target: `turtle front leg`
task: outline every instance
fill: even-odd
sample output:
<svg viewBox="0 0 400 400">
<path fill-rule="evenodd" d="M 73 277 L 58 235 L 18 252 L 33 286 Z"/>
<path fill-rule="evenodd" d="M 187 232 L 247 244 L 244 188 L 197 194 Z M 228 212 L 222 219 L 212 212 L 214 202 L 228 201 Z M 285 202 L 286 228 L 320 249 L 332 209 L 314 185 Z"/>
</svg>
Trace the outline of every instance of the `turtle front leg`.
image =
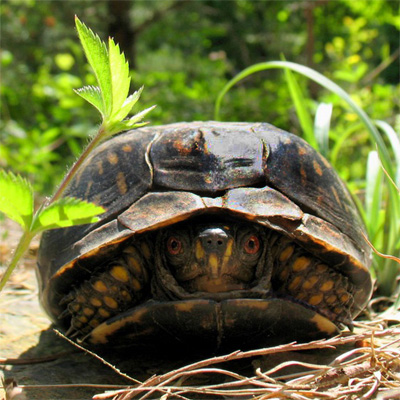
<svg viewBox="0 0 400 400">
<path fill-rule="evenodd" d="M 274 256 L 274 270 L 272 280 L 272 284 L 275 291 L 278 295 L 283 297 L 288 296 L 302 304 L 314 309 L 338 325 L 343 324 L 352 329 L 352 314 L 354 314 L 354 287 L 347 277 L 342 274 L 333 266 L 329 266 L 324 262 L 299 246 L 296 243 L 285 238 L 277 239 L 276 252 Z"/>
<path fill-rule="evenodd" d="M 147 293 L 149 280 L 148 267 L 152 257 L 150 249 L 145 241 L 131 244 L 123 249 L 119 258 L 111 260 L 102 271 L 94 275 L 72 291 L 62 299 L 61 304 L 66 304 L 66 309 L 59 318 L 69 317 L 71 321 L 66 335 L 71 337 L 84 336 L 103 322 L 108 319 L 132 307 L 140 302 Z"/>
</svg>

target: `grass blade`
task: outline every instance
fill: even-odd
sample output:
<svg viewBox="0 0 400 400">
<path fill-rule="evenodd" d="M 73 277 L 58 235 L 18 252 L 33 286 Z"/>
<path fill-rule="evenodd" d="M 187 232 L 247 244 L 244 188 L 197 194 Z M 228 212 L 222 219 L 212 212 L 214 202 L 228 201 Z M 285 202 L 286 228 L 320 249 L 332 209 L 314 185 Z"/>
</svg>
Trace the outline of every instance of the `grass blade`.
<svg viewBox="0 0 400 400">
<path fill-rule="evenodd" d="M 322 155 L 328 158 L 329 148 L 329 134 L 332 112 L 332 104 L 320 103 L 318 106 L 315 116 L 314 123 L 314 132 L 315 138 L 318 144 L 318 148 Z"/>
<path fill-rule="evenodd" d="M 311 120 L 310 114 L 306 107 L 307 101 L 301 90 L 300 86 L 295 78 L 293 74 L 287 67 L 284 71 L 290 94 L 292 99 L 295 106 L 296 111 L 303 133 L 305 140 L 313 147 L 318 151 L 318 144 L 314 135 L 312 119 Z"/>
<path fill-rule="evenodd" d="M 247 68 L 238 74 L 228 82 L 218 95 L 215 105 L 215 119 L 219 120 L 221 104 L 224 97 L 229 90 L 236 84 L 245 78 L 255 73 L 271 69 L 283 69 L 287 68 L 291 70 L 299 73 L 311 79 L 325 88 L 341 97 L 359 117 L 367 129 L 372 140 L 377 143 L 378 148 L 384 167 L 392 178 L 394 175 L 392 164 L 386 160 L 390 160 L 389 152 L 386 145 L 377 129 L 365 112 L 360 108 L 342 88 L 332 81 L 316 71 L 307 67 L 296 63 L 284 61 L 270 61 L 256 64 Z"/>
</svg>

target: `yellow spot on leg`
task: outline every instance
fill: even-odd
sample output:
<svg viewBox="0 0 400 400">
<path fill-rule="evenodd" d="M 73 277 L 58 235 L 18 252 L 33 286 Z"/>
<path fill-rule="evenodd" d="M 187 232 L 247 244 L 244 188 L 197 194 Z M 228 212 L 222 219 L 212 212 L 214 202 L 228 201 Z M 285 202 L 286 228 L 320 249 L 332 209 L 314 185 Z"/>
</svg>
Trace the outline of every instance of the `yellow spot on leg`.
<svg viewBox="0 0 400 400">
<path fill-rule="evenodd" d="M 319 264 L 318 266 L 317 264 L 316 271 L 321 274 L 327 272 L 329 268 L 327 265 L 323 264 Z"/>
<path fill-rule="evenodd" d="M 315 306 L 319 304 L 323 300 L 323 296 L 320 292 L 320 294 L 315 295 L 311 297 L 310 298 L 308 302 L 310 303 L 308 304 Z"/>
<path fill-rule="evenodd" d="M 128 265 L 128 266 L 135 276 L 139 276 L 140 277 L 145 276 L 145 272 L 142 267 L 140 263 L 136 257 L 132 255 L 129 255 L 129 256 L 125 258 Z"/>
<path fill-rule="evenodd" d="M 76 297 L 76 301 L 79 303 L 84 303 L 86 300 L 84 296 L 83 295 L 79 295 Z"/>
<path fill-rule="evenodd" d="M 107 292 L 107 287 L 103 281 L 99 280 L 93 284 L 93 288 L 97 291 L 103 293 Z"/>
<path fill-rule="evenodd" d="M 131 145 L 125 144 L 122 148 L 123 151 L 127 153 L 131 152 L 132 151 L 132 147 L 130 146 Z"/>
<path fill-rule="evenodd" d="M 111 297 L 107 296 L 105 296 L 104 299 L 104 303 L 109 307 L 113 309 L 116 309 L 118 306 L 118 304 L 116 300 Z"/>
<path fill-rule="evenodd" d="M 133 278 L 131 280 L 131 286 L 132 286 L 134 290 L 138 291 L 142 288 L 140 283 L 137 279 Z"/>
<path fill-rule="evenodd" d="M 340 307 L 335 307 L 334 310 L 333 310 L 336 315 L 340 315 L 342 313 L 343 309 Z"/>
<path fill-rule="evenodd" d="M 294 278 L 288 287 L 289 291 L 292 291 L 298 288 L 301 282 L 302 278 L 301 276 L 298 276 Z"/>
<path fill-rule="evenodd" d="M 81 307 L 80 304 L 71 304 L 71 306 L 69 307 L 71 310 L 72 311 L 77 312 L 79 311 Z"/>
<path fill-rule="evenodd" d="M 324 292 L 329 291 L 333 288 L 334 284 L 334 282 L 329 280 L 325 282 L 324 282 L 322 286 L 321 284 L 320 290 Z"/>
<path fill-rule="evenodd" d="M 346 293 L 342 295 L 341 296 L 340 298 L 341 302 L 345 303 L 349 300 L 350 296 L 350 295 Z"/>
<path fill-rule="evenodd" d="M 335 303 L 337 301 L 337 297 L 334 295 L 329 296 L 326 300 L 326 303 L 331 304 Z"/>
<path fill-rule="evenodd" d="M 94 319 L 90 321 L 89 324 L 90 326 L 94 328 L 98 326 L 100 323 L 98 320 Z"/>
<path fill-rule="evenodd" d="M 140 245 L 140 246 L 142 253 L 147 260 L 149 260 L 151 256 L 151 252 L 149 247 L 147 243 L 143 242 Z"/>
<path fill-rule="evenodd" d="M 292 245 L 288 246 L 281 252 L 281 253 L 279 257 L 279 261 L 284 262 L 288 260 L 292 255 L 294 251 L 294 246 Z"/>
<path fill-rule="evenodd" d="M 282 281 L 286 281 L 287 278 L 289 274 L 289 270 L 290 269 L 286 268 L 281 271 L 279 276 Z"/>
<path fill-rule="evenodd" d="M 83 313 L 87 316 L 92 316 L 94 314 L 94 310 L 88 307 L 86 307 L 83 309 Z"/>
<path fill-rule="evenodd" d="M 121 297 L 123 297 L 124 301 L 131 301 L 132 299 L 132 298 L 128 291 L 124 290 L 122 290 L 120 294 L 121 294 Z"/>
<path fill-rule="evenodd" d="M 109 316 L 111 315 L 109 311 L 108 311 L 103 308 L 99 308 L 98 311 L 99 315 L 105 318 L 111 317 Z"/>
<path fill-rule="evenodd" d="M 92 297 L 90 300 L 90 302 L 93 306 L 98 307 L 100 307 L 102 305 L 102 301 L 99 299 L 95 297 Z"/>
<path fill-rule="evenodd" d="M 125 268 L 122 266 L 115 266 L 111 269 L 110 273 L 112 277 L 121 282 L 123 282 L 125 283 L 129 281 L 129 273 L 126 268 Z"/>
<path fill-rule="evenodd" d="M 302 287 L 304 290 L 308 290 L 312 288 L 314 288 L 313 287 L 319 279 L 317 276 L 312 276 L 304 282 L 302 286 Z"/>
<path fill-rule="evenodd" d="M 293 264 L 293 271 L 299 272 L 304 270 L 310 265 L 311 261 L 308 257 L 302 256 L 301 256 L 297 258 Z"/>
</svg>

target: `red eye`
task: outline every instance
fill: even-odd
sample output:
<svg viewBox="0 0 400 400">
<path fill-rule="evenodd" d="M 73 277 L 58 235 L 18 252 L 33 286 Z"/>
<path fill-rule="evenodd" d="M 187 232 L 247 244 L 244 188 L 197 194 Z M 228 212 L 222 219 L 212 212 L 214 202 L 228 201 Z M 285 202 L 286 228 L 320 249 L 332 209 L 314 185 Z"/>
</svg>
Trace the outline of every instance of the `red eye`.
<svg viewBox="0 0 400 400">
<path fill-rule="evenodd" d="M 180 253 L 182 249 L 182 243 L 178 238 L 172 236 L 168 239 L 167 243 L 167 247 L 168 251 L 171 255 L 176 255 Z"/>
<path fill-rule="evenodd" d="M 260 247 L 260 242 L 257 236 L 253 235 L 246 240 L 246 241 L 244 245 L 244 249 L 246 253 L 251 254 L 255 254 L 259 251 Z"/>
</svg>

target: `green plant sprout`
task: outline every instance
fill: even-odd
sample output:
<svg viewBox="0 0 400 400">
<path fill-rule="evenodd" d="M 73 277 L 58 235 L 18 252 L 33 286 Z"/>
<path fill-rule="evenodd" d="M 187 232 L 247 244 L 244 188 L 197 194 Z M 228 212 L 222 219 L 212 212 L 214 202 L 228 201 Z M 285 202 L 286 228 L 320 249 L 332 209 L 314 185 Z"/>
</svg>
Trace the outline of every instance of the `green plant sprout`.
<svg viewBox="0 0 400 400">
<path fill-rule="evenodd" d="M 400 196 L 397 188 L 400 187 L 400 139 L 392 127 L 384 121 L 371 120 L 365 112 L 354 102 L 350 95 L 335 83 L 311 68 L 296 63 L 284 61 L 271 61 L 253 65 L 243 70 L 229 81 L 220 92 L 215 103 L 214 118 L 219 120 L 222 101 L 224 97 L 231 88 L 244 79 L 258 72 L 273 69 L 280 69 L 284 71 L 287 84 L 305 140 L 334 164 L 339 155 L 341 147 L 349 136 L 359 128 L 364 127 L 369 134 L 372 143 L 376 143 L 377 150 L 370 153 L 366 168 L 366 183 L 364 204 L 353 192 L 353 197 L 357 204 L 363 217 L 372 245 L 378 252 L 394 256 L 392 257 L 382 257 L 376 254 L 373 260 L 373 272 L 377 278 L 379 294 L 390 296 L 394 293 L 396 282 L 400 269 L 396 255 L 400 255 Z M 310 79 L 341 98 L 359 117 L 360 123 L 355 124 L 336 141 L 332 149 L 328 149 L 332 105 L 320 104 L 317 108 L 313 124 L 309 106 L 311 100 L 304 95 L 294 76 L 293 71 Z"/>
<path fill-rule="evenodd" d="M 88 61 L 94 72 L 98 86 L 87 86 L 74 91 L 99 110 L 102 117 L 102 122 L 97 132 L 76 162 L 68 172 L 55 193 L 50 199 L 46 200 L 38 210 L 34 212 L 34 195 L 33 190 L 29 182 L 20 176 L 16 176 L 11 172 L 0 170 L 0 211 L 20 225 L 23 229 L 23 233 L 11 260 L 0 282 L 0 292 L 21 258 L 27 250 L 34 236 L 45 230 L 68 227 L 81 224 L 93 223 L 99 220 L 98 216 L 105 211 L 101 206 L 78 199 L 69 197 L 62 197 L 65 190 L 80 166 L 98 144 L 116 134 L 125 130 L 136 128 L 145 124 L 142 120 L 155 106 L 148 108 L 131 117 L 126 119 L 139 98 L 142 88 L 129 96 L 129 91 L 131 79 L 129 75 L 129 65 L 119 47 L 111 37 L 108 42 L 108 49 L 98 36 L 75 16 L 75 22 L 79 38 Z"/>
</svg>

